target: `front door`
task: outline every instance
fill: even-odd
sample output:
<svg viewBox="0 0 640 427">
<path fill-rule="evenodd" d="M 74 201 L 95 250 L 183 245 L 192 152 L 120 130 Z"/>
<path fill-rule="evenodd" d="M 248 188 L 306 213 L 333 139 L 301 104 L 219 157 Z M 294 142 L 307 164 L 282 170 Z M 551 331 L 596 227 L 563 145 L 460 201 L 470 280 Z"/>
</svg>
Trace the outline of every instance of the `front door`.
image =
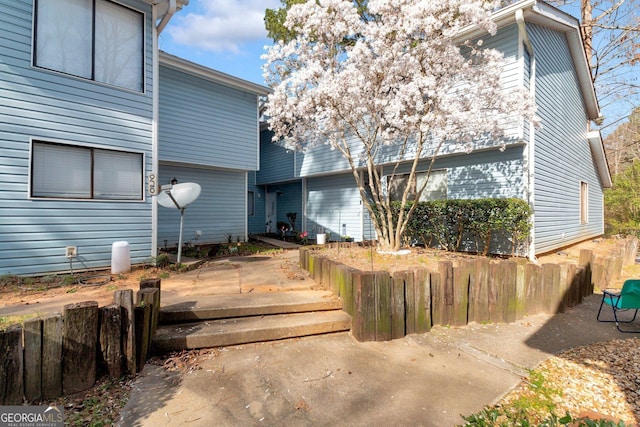
<svg viewBox="0 0 640 427">
<path fill-rule="evenodd" d="M 266 216 L 265 220 L 267 233 L 273 232 L 277 232 L 277 223 L 276 225 L 277 217 L 277 194 L 275 193 L 267 192 L 265 195 L 265 202 L 266 206 L 265 208 Z"/>
</svg>

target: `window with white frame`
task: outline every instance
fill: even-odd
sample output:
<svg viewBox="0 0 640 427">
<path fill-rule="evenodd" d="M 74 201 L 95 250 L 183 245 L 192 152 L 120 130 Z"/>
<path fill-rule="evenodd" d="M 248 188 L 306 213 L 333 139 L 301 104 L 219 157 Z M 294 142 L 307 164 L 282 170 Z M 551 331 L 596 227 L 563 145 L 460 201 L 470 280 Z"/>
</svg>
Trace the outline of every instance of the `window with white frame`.
<svg viewBox="0 0 640 427">
<path fill-rule="evenodd" d="M 588 183 L 581 180 L 580 185 L 580 224 L 588 224 L 588 209 L 589 205 L 588 198 Z"/>
<path fill-rule="evenodd" d="M 143 154 L 69 145 L 64 144 L 34 141 L 32 145 L 31 172 L 31 198 L 56 198 L 79 199 L 112 200 L 143 200 Z"/>
<path fill-rule="evenodd" d="M 34 65 L 40 67 L 141 92 L 143 91 L 144 71 L 144 14 L 108 0 L 36 0 L 36 15 L 34 57 Z"/>
<path fill-rule="evenodd" d="M 402 199 L 403 192 L 410 184 L 412 187 L 408 200 L 413 200 L 415 192 L 424 185 L 426 180 L 426 186 L 421 196 L 419 201 L 442 200 L 447 198 L 447 171 L 443 169 L 441 170 L 432 170 L 430 174 L 423 172 L 417 172 L 415 182 L 409 184 L 409 174 L 400 174 L 387 176 L 387 187 L 390 200 L 398 201 Z"/>
</svg>

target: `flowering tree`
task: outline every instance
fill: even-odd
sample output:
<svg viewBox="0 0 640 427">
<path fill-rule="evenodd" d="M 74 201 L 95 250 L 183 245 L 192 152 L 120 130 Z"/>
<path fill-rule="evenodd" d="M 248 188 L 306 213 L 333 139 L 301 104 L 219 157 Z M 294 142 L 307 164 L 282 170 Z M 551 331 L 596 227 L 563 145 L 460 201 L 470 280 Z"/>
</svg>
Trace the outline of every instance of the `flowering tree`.
<svg viewBox="0 0 640 427">
<path fill-rule="evenodd" d="M 472 42 L 459 38 L 464 28 L 473 24 L 493 34 L 496 29 L 490 18 L 491 12 L 499 2 L 476 0 L 417 1 L 413 0 L 369 0 L 363 9 L 363 1 L 341 0 L 311 0 L 290 6 L 284 24 L 290 39 L 277 41 L 266 53 L 265 76 L 273 91 L 268 100 L 266 112 L 274 138 L 289 148 L 304 149 L 323 144 L 340 151 L 350 166 L 363 203 L 373 220 L 380 246 L 388 250 L 397 250 L 413 208 L 403 209 L 413 200 L 418 200 L 428 182 L 415 186 L 419 161 L 430 157 L 429 169 L 443 144 L 459 144 L 470 150 L 480 140 L 494 140 L 504 144 L 505 129 L 533 118 L 533 106 L 524 90 L 507 93 L 499 84 L 503 58 L 497 51 L 481 48 L 481 41 Z M 409 167 L 408 184 L 402 193 L 399 214 L 392 209 L 386 190 L 402 162 Z M 382 179 L 381 156 L 385 153 L 387 165 L 391 150 L 393 154 L 392 172 L 386 182 Z"/>
</svg>

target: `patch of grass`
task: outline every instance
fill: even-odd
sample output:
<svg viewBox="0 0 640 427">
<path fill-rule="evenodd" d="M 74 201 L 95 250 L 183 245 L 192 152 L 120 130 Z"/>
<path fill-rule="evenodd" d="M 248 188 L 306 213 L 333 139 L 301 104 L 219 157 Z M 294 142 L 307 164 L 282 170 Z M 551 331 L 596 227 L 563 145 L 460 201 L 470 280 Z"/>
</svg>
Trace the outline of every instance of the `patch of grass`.
<svg viewBox="0 0 640 427">
<path fill-rule="evenodd" d="M 546 379 L 542 371 L 532 370 L 529 374 L 527 387 L 518 398 L 508 403 L 485 408 L 479 412 L 468 416 L 461 416 L 466 422 L 462 426 L 487 427 L 506 427 L 515 426 L 528 427 L 533 426 L 546 427 L 571 425 L 573 427 L 625 427 L 623 420 L 618 423 L 608 420 L 593 420 L 585 418 L 575 418 L 567 412 L 563 417 L 555 414 L 556 406 L 553 398 L 562 396 L 562 391 L 549 387 L 545 383 Z"/>
<path fill-rule="evenodd" d="M 66 293 L 76 293 L 78 290 L 78 288 L 71 288 L 67 290 L 66 289 Z"/>
<path fill-rule="evenodd" d="M 130 382 L 122 380 L 115 381 L 106 380 L 100 383 L 90 390 L 85 392 L 84 396 L 77 399 L 64 398 L 62 403 L 65 407 L 65 426 L 83 426 L 98 427 L 115 425 L 118 420 L 121 409 L 124 407 L 129 397 Z"/>
<path fill-rule="evenodd" d="M 0 316 L 0 329 L 7 327 L 14 324 L 23 324 L 27 320 L 37 317 L 39 315 L 36 313 L 32 313 L 33 314 L 3 316 Z"/>
</svg>

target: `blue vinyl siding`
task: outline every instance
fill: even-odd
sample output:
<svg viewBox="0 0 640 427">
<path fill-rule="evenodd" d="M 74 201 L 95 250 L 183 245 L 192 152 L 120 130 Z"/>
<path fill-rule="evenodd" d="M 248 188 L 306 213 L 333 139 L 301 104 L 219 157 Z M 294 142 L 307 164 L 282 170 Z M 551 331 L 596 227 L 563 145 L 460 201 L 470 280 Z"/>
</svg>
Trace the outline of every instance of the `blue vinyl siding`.
<svg viewBox="0 0 640 427">
<path fill-rule="evenodd" d="M 523 86 L 521 69 L 523 65 L 519 58 L 518 29 L 515 24 L 501 29 L 493 37 L 487 36 L 483 41 L 483 47 L 496 49 L 504 54 L 505 64 L 501 75 L 503 87 L 508 91 Z M 344 172 L 350 170 L 349 165 L 338 150 L 330 150 L 327 145 L 319 145 L 300 153 L 295 153 L 295 171 L 293 177 L 307 177 Z M 380 150 L 377 164 L 385 164 L 393 162 L 398 158 L 396 154 L 397 148 L 390 146 Z M 268 177 L 280 175 L 276 169 L 281 168 L 279 161 L 273 161 L 269 163 L 261 162 L 265 179 L 260 182 L 269 182 Z M 521 142 L 524 135 L 521 123 L 515 127 L 510 127 L 507 132 L 508 143 Z M 443 145 L 438 155 L 447 155 L 465 152 L 461 144 L 452 143 Z M 476 143 L 476 148 L 484 148 L 497 145 L 499 142 L 486 141 Z M 436 144 L 429 144 L 422 157 L 428 157 L 432 155 Z M 354 142 L 353 159 L 359 161 L 358 149 L 360 142 Z M 288 162 L 282 167 L 288 167 Z"/>
<path fill-rule="evenodd" d="M 549 29 L 529 24 L 528 30 L 533 43 L 536 57 L 536 98 L 542 127 L 536 130 L 535 153 L 535 230 L 536 253 L 543 253 L 603 233 L 603 192 L 587 139 L 587 116 L 565 36 Z M 580 181 L 588 182 L 589 189 L 589 223 L 580 225 Z"/>
<path fill-rule="evenodd" d="M 315 178 L 308 181 L 307 192 L 307 227 L 310 237 L 314 238 L 321 226 L 327 234 L 327 239 L 337 240 L 343 233 L 342 224 L 346 224 L 346 233 L 358 241 L 364 239 L 361 230 L 361 217 L 362 207 L 360 198 L 352 173 Z"/>
<path fill-rule="evenodd" d="M 170 161 L 240 170 L 258 170 L 258 96 L 254 93 L 249 93 L 180 71 L 160 65 L 159 144 L 159 160 Z"/>
<path fill-rule="evenodd" d="M 277 207 L 276 224 L 273 224 L 272 231 L 276 232 L 276 226 L 277 222 L 282 222 L 289 223 L 286 213 L 293 212 L 297 213 L 296 218 L 295 227 L 296 231 L 303 231 L 302 188 L 301 180 L 296 182 L 284 183 L 269 185 L 265 187 L 267 192 L 279 194 L 276 200 Z M 263 220 L 263 232 L 264 230 L 264 222 Z"/>
<path fill-rule="evenodd" d="M 237 237 L 244 241 L 246 237 L 246 211 L 247 173 L 221 170 L 161 165 L 159 173 L 159 182 L 169 182 L 174 176 L 180 183 L 189 182 L 197 182 L 201 187 L 201 193 L 198 199 L 185 209 L 183 236 L 183 242 L 198 243 L 210 243 L 225 242 L 229 234 L 235 242 Z M 158 206 L 158 248 L 164 248 L 166 239 L 168 247 L 177 247 L 179 236 L 180 215 L 179 210 Z M 203 232 L 198 240 L 194 239 L 196 230 Z"/>
<path fill-rule="evenodd" d="M 150 5 L 140 1 L 124 1 L 120 2 L 145 13 L 146 72 L 145 93 L 139 93 L 37 68 L 31 66 L 33 6 L 32 0 L 15 0 L 0 2 L 0 201 L 0 274 L 39 274 L 69 270 L 70 265 L 65 256 L 65 246 L 78 246 L 78 256 L 73 262 L 73 269 L 90 269 L 110 266 L 111 246 L 114 241 L 127 240 L 130 244 L 132 263 L 142 263 L 151 256 L 151 211 L 150 200 L 139 202 L 114 202 L 29 199 L 29 172 L 30 144 L 32 140 L 53 141 L 85 146 L 120 149 L 145 154 L 145 172 L 151 169 L 152 131 L 152 24 Z"/>
<path fill-rule="evenodd" d="M 297 153 L 273 142 L 272 139 L 273 133 L 270 131 L 262 131 L 260 134 L 260 169 L 256 175 L 256 180 L 258 184 L 282 182 L 290 180 L 297 175 L 294 170 L 294 163 L 297 156 L 301 156 L 303 153 Z"/>
<path fill-rule="evenodd" d="M 265 196 L 264 187 L 256 185 L 256 172 L 248 172 L 248 190 L 254 192 L 254 204 L 255 210 L 253 216 L 248 216 L 248 232 L 251 234 L 260 234 L 266 232 L 265 218 L 266 212 L 264 200 Z"/>
</svg>

